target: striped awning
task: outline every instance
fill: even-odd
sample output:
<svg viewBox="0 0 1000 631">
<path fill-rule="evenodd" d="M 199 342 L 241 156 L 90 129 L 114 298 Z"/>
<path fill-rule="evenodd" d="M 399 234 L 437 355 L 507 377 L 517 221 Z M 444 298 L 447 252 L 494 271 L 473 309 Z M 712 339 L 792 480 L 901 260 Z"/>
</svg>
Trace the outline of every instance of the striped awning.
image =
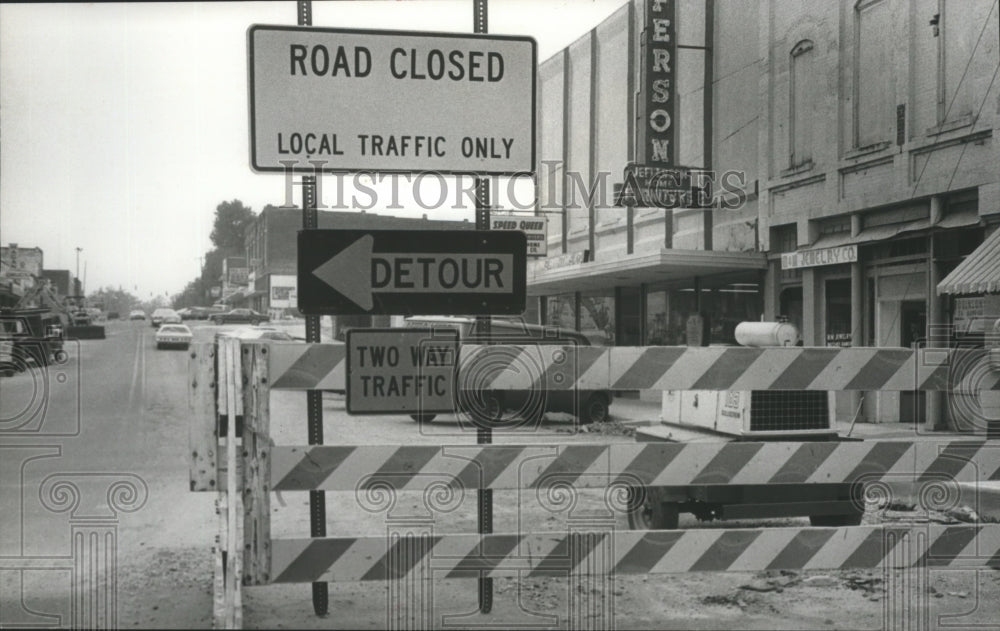
<svg viewBox="0 0 1000 631">
<path fill-rule="evenodd" d="M 955 295 L 989 293 L 1000 293 L 1000 229 L 997 229 L 974 251 L 937 285 L 937 294 L 950 294 Z"/>
</svg>

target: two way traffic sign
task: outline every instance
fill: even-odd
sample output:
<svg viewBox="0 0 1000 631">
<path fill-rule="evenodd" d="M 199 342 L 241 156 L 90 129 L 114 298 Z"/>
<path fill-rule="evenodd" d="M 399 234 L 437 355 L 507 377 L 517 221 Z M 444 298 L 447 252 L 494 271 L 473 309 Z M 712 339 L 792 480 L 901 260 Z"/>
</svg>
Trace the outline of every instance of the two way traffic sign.
<svg viewBox="0 0 1000 631">
<path fill-rule="evenodd" d="M 398 230 L 311 230 L 298 232 L 298 264 L 299 310 L 308 315 L 387 314 L 457 315 L 518 314 L 524 311 L 526 278 L 526 238 L 523 232 L 512 231 Z"/>
</svg>

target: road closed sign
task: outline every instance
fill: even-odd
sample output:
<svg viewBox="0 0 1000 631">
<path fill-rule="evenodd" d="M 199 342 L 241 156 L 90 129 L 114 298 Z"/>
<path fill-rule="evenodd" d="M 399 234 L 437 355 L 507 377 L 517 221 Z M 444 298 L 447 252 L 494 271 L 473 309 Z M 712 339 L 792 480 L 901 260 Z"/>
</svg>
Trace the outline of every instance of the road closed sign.
<svg viewBox="0 0 1000 631">
<path fill-rule="evenodd" d="M 537 61 L 536 41 L 528 37 L 253 25 L 248 32 L 251 167 L 258 172 L 317 171 L 421 172 L 510 174 L 535 172 L 535 72 Z"/>
<path fill-rule="evenodd" d="M 457 330 L 398 329 L 351 329 L 347 331 L 346 411 L 351 414 L 398 413 L 441 413 L 454 411 L 454 388 L 459 347 Z"/>
<path fill-rule="evenodd" d="M 298 236 L 298 307 L 305 315 L 383 314 L 406 315 L 460 315 L 521 314 L 525 308 L 527 240 L 521 231 L 409 230 L 302 230 Z"/>
</svg>

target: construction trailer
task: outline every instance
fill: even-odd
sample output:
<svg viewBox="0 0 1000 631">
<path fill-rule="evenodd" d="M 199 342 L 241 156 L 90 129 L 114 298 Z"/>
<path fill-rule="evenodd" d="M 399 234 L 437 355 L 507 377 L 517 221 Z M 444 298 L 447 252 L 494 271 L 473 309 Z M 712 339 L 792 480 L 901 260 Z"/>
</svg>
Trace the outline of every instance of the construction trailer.
<svg viewBox="0 0 1000 631">
<path fill-rule="evenodd" d="M 806 441 L 819 442 L 857 440 L 838 434 L 830 392 L 815 390 L 669 390 L 662 392 L 661 424 L 637 429 L 635 437 L 638 442 L 692 443 L 730 441 Z M 830 484 L 692 485 L 633 488 L 633 509 L 627 517 L 632 529 L 675 529 L 681 513 L 691 513 L 700 521 L 796 517 L 808 516 L 813 526 L 848 526 L 860 524 L 864 510 L 864 490 L 861 484 L 834 483 Z M 740 345 L 761 348 L 798 346 L 800 337 L 796 328 L 788 322 L 744 322 L 737 326 L 736 337 Z"/>
</svg>

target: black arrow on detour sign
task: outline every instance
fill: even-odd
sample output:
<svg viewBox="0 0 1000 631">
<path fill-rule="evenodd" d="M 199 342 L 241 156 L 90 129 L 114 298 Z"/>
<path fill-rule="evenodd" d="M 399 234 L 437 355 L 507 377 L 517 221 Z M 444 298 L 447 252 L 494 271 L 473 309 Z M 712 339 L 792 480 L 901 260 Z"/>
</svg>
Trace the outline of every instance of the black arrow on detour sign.
<svg viewBox="0 0 1000 631">
<path fill-rule="evenodd" d="M 522 313 L 525 303 L 526 239 L 522 232 L 510 231 L 493 232 L 418 230 L 321 230 L 299 232 L 299 309 L 305 314 L 384 314 L 463 315 Z"/>
</svg>

